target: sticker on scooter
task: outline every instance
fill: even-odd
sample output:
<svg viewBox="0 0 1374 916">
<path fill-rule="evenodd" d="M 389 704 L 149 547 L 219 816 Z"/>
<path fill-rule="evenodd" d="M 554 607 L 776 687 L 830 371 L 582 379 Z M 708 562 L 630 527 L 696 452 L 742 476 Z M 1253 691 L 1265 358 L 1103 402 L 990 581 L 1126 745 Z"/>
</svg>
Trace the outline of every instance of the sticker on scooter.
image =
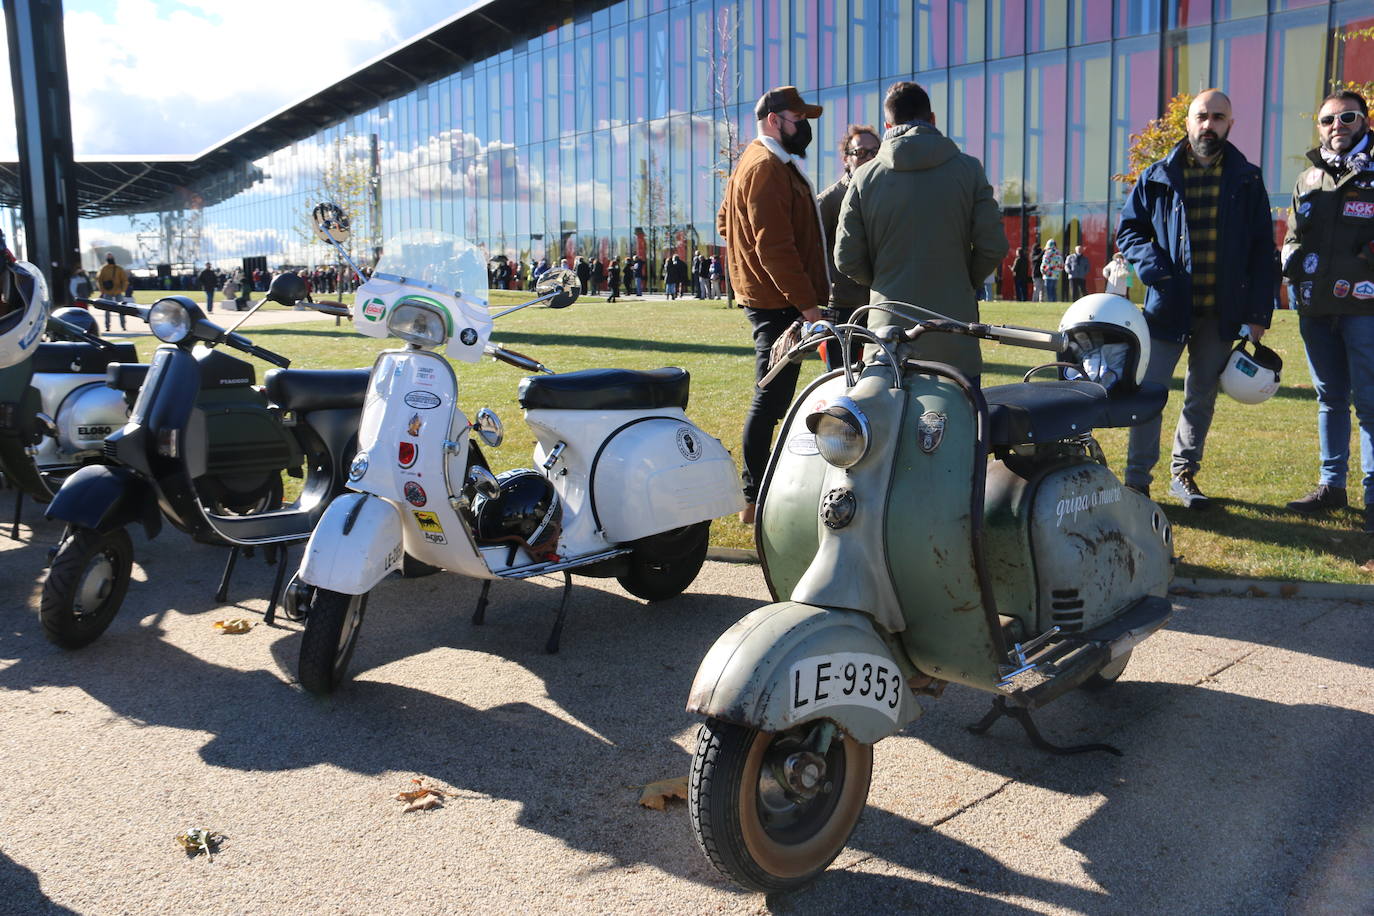
<svg viewBox="0 0 1374 916">
<path fill-rule="evenodd" d="M 384 300 L 380 298 L 372 298 L 364 306 L 362 312 L 366 320 L 375 322 L 381 319 L 386 313 L 386 304 Z"/>
<path fill-rule="evenodd" d="M 1061 499 L 1056 503 L 1057 527 L 1062 524 L 1066 517 L 1071 517 L 1070 521 L 1076 521 L 1078 514 L 1084 511 L 1088 511 L 1101 505 L 1106 505 L 1122 501 L 1122 487 L 1116 487 L 1086 494 L 1082 494 Z"/>
<path fill-rule="evenodd" d="M 800 456 L 813 456 L 819 454 L 815 436 L 809 433 L 805 433 L 794 436 L 787 441 L 787 450 L 791 453 Z"/>
<path fill-rule="evenodd" d="M 415 376 L 415 383 L 425 387 L 432 387 L 435 379 L 435 372 L 434 368 L 427 366 L 421 366 L 416 369 Z"/>
<path fill-rule="evenodd" d="M 405 470 L 411 467 L 415 464 L 418 457 L 418 444 L 413 442 L 401 442 L 398 446 L 398 465 Z"/>
<path fill-rule="evenodd" d="M 422 507 L 426 505 L 427 501 L 427 495 L 421 485 L 414 481 L 407 481 L 404 485 L 403 490 L 406 500 L 412 505 L 418 507 Z"/>
<path fill-rule="evenodd" d="M 834 653 L 804 659 L 792 666 L 789 676 L 789 698 L 786 720 L 802 719 L 818 710 L 838 705 L 860 705 L 879 712 L 896 722 L 903 684 L 899 669 L 891 659 L 867 653 Z"/>
<path fill-rule="evenodd" d="M 927 410 L 917 421 L 918 445 L 924 453 L 931 454 L 938 449 L 942 441 L 948 419 L 946 414 Z"/>
<path fill-rule="evenodd" d="M 412 416 L 407 425 L 407 431 L 410 436 L 418 436 L 423 426 L 423 421 L 418 413 Z"/>
<path fill-rule="evenodd" d="M 478 340 L 478 333 L 474 328 L 468 327 L 462 330 L 459 335 L 459 342 L 465 346 L 472 346 L 476 344 Z"/>
<path fill-rule="evenodd" d="M 446 544 L 446 539 L 441 525 L 436 514 L 432 512 L 413 511 L 413 514 L 423 536 L 429 542 L 441 545 Z"/>
<path fill-rule="evenodd" d="M 430 392 L 424 391 L 410 391 L 404 397 L 404 403 L 408 406 L 419 409 L 432 409 L 440 406 L 441 400 L 438 396 Z"/>
<path fill-rule="evenodd" d="M 690 428 L 686 427 L 680 427 L 676 434 L 677 447 L 684 458 L 690 461 L 697 461 L 703 453 L 701 444 L 697 436 L 694 436 Z"/>
</svg>

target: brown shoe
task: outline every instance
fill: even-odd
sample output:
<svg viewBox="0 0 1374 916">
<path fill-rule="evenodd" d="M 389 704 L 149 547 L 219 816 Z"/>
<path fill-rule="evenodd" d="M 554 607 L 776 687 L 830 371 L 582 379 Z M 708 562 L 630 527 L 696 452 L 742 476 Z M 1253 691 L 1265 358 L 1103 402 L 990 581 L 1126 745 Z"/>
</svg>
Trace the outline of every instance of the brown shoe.
<svg viewBox="0 0 1374 916">
<path fill-rule="evenodd" d="M 746 526 L 752 527 L 755 523 L 756 505 L 753 503 L 748 503 L 745 508 L 738 513 L 739 521 Z"/>
<path fill-rule="evenodd" d="M 1287 508 L 1300 514 L 1311 515 L 1331 510 L 1346 508 L 1348 504 L 1346 488 L 1326 485 L 1319 485 L 1314 491 L 1299 499 L 1288 503 Z"/>
</svg>

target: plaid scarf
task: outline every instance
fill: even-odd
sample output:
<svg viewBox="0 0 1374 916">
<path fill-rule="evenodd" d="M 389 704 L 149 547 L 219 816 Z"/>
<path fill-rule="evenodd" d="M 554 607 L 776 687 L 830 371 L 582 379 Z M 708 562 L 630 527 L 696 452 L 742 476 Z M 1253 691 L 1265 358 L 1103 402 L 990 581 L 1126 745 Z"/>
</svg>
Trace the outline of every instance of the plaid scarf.
<svg viewBox="0 0 1374 916">
<path fill-rule="evenodd" d="M 1203 166 L 1188 149 L 1183 163 L 1185 212 L 1191 249 L 1191 272 L 1194 316 L 1199 318 L 1216 317 L 1217 260 L 1219 247 L 1219 207 L 1223 156 L 1219 156 L 1209 165 Z"/>
</svg>

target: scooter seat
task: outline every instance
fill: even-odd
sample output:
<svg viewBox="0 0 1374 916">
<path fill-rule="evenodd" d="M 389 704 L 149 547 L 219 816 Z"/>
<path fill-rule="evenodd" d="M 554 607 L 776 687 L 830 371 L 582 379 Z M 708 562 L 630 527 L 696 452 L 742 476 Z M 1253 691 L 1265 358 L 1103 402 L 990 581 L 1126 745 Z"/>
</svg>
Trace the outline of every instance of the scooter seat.
<svg viewBox="0 0 1374 916">
<path fill-rule="evenodd" d="M 350 408 L 361 408 L 364 403 L 370 375 L 370 369 L 328 370 L 272 369 L 264 377 L 266 395 L 270 401 L 283 408 L 302 413 L 315 410 Z"/>
<path fill-rule="evenodd" d="M 42 343 L 36 348 L 33 359 L 33 372 L 38 373 L 69 373 L 92 374 L 103 372 L 111 362 L 136 363 L 138 358 L 133 343 L 115 343 L 109 350 L 83 341 L 56 341 Z"/>
<path fill-rule="evenodd" d="M 1147 383 L 1131 393 L 1115 389 L 1111 392 L 1094 382 L 1080 380 L 1027 382 L 991 387 L 983 390 L 989 409 L 989 446 L 1002 447 L 1048 442 L 1080 435 L 1096 428 L 1135 426 L 1159 414 L 1167 397 L 1167 389 L 1160 383 Z"/>
<path fill-rule="evenodd" d="M 678 367 L 645 371 L 612 369 L 591 369 L 560 374 L 525 377 L 521 382 L 518 391 L 519 402 L 524 409 L 631 410 L 640 409 L 687 408 L 691 375 Z"/>
<path fill-rule="evenodd" d="M 106 369 L 106 386 L 117 391 L 128 392 L 135 392 L 140 391 L 151 364 L 135 363 L 122 363 L 116 362 L 109 365 Z"/>
</svg>

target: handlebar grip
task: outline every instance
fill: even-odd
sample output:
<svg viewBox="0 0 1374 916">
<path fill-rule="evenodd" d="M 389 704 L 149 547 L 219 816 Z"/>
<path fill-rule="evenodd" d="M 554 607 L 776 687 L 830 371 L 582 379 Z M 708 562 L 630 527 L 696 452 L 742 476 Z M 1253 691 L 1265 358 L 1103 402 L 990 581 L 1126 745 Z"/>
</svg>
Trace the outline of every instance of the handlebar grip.
<svg viewBox="0 0 1374 916">
<path fill-rule="evenodd" d="M 1057 350 L 1062 349 L 1062 337 L 1059 333 L 1045 330 L 995 325 L 988 325 L 988 336 L 998 340 L 1038 349 Z"/>
<path fill-rule="evenodd" d="M 525 371 L 549 373 L 550 371 L 543 364 L 532 358 L 503 348 L 492 344 L 487 344 L 484 348 L 484 352 L 493 358 Z"/>
<path fill-rule="evenodd" d="M 248 338 L 236 333 L 228 333 L 224 338 L 225 343 L 248 354 L 255 356 L 281 368 L 289 368 L 291 359 L 255 345 Z"/>
<path fill-rule="evenodd" d="M 137 317 L 141 317 L 143 313 L 142 308 L 138 306 L 101 298 L 91 299 L 76 297 L 74 301 L 84 304 L 120 314 Z"/>
</svg>

